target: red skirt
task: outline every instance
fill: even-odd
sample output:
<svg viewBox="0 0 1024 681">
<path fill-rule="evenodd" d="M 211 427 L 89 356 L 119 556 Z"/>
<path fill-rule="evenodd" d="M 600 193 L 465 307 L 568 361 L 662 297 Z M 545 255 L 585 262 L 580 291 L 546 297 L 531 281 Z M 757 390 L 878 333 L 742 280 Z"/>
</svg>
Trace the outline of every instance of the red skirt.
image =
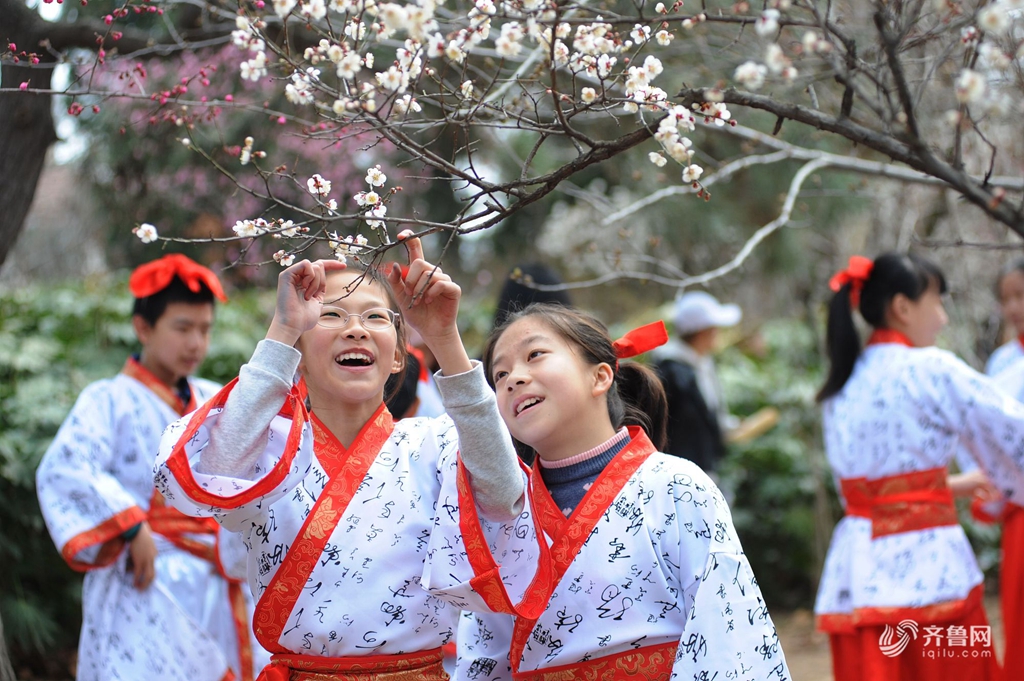
<svg viewBox="0 0 1024 681">
<path fill-rule="evenodd" d="M 885 625 L 859 627 L 853 634 L 830 634 L 834 681 L 998 681 L 1001 677 L 983 604 L 977 599 L 976 606 L 956 620 L 939 623 L 917 622 L 916 633 L 908 626 L 893 627 L 886 636 Z M 987 641 L 978 641 L 987 633 Z"/>
<path fill-rule="evenodd" d="M 1001 606 L 1004 626 L 1005 640 L 1004 668 L 1006 680 L 1024 679 L 1024 508 L 1008 503 L 1003 525 L 1002 545 L 1003 553 L 1000 576 Z"/>
</svg>

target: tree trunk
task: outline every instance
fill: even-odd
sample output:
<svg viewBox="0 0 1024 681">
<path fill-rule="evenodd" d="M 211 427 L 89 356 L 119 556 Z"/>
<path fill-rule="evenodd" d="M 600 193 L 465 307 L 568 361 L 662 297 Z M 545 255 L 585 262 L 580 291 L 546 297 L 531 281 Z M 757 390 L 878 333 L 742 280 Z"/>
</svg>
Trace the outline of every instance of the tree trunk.
<svg viewBox="0 0 1024 681">
<path fill-rule="evenodd" d="M 15 92 L 0 92 L 0 268 L 24 226 L 24 222 L 33 200 L 48 148 L 57 139 L 51 110 L 52 96 Z M 53 67 L 51 54 L 40 45 L 40 31 L 46 24 L 20 0 L 0 0 L 0 35 L 3 40 L 15 43 L 19 52 L 37 53 L 45 61 L 32 67 L 23 57 L 20 64 L 5 64 L 0 72 L 3 89 L 17 88 L 26 81 L 30 89 L 50 89 Z"/>
</svg>

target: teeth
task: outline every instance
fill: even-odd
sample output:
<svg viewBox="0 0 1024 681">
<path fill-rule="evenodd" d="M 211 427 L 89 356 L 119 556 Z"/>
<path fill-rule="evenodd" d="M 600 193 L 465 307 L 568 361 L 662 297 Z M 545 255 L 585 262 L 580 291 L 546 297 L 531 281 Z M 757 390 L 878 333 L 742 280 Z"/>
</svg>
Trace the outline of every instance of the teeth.
<svg viewBox="0 0 1024 681">
<path fill-rule="evenodd" d="M 372 357 L 366 353 L 358 352 L 347 352 L 337 357 L 335 362 L 341 362 L 347 360 L 360 360 L 369 363 L 373 361 Z"/>
<path fill-rule="evenodd" d="M 523 410 L 529 407 L 542 401 L 541 398 L 533 397 L 525 400 L 517 406 L 517 414 L 521 413 Z"/>
</svg>

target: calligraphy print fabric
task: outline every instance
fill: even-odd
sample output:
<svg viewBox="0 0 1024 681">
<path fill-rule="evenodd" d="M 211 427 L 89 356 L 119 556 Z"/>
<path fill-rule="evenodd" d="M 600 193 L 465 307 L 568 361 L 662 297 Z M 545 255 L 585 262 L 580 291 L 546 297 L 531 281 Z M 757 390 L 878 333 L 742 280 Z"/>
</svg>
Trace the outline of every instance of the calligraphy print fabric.
<svg viewBox="0 0 1024 681">
<path fill-rule="evenodd" d="M 228 586 L 211 564 L 179 549 L 157 535 L 156 582 L 143 592 L 136 589 L 126 564 L 127 554 L 123 549 L 110 565 L 90 570 L 85 577 L 82 594 L 84 618 L 79 647 L 77 681 L 137 680 L 168 681 L 219 681 L 232 665 L 238 675 L 237 640 L 229 607 Z M 142 512 L 148 510 L 153 491 L 152 469 L 162 430 L 179 416 L 148 388 L 131 378 L 123 375 L 91 384 L 83 391 L 44 457 L 36 477 L 42 511 L 54 543 L 60 548 L 135 508 Z M 83 565 L 95 562 L 100 545 L 94 543 L 70 558 Z M 218 386 L 207 381 L 192 379 L 191 385 L 200 400 L 213 394 Z M 213 537 L 195 535 L 194 541 L 212 543 Z"/>
<path fill-rule="evenodd" d="M 487 608 L 469 583 L 475 576 L 462 538 L 457 480 L 458 442 L 455 424 L 446 417 L 401 420 L 379 450 L 351 501 L 342 512 L 292 611 L 281 615 L 287 619 L 275 647 L 294 653 L 336 657 L 410 653 L 439 647 L 453 638 L 460 610 Z M 174 506 L 190 515 L 215 517 L 226 527 L 240 533 L 248 549 L 248 580 L 257 599 L 263 596 L 328 482 L 328 476 L 314 452 L 312 429 L 307 422 L 292 461 L 278 485 L 271 481 L 274 469 L 287 463 L 286 441 L 292 420 L 280 415 L 271 423 L 265 448 L 255 467 L 255 481 L 202 474 L 195 470 L 220 410 L 215 408 L 186 447 L 191 470 L 185 483 L 226 499 L 243 493 L 250 500 L 231 510 L 194 501 L 165 462 L 187 425 L 187 417 L 167 429 L 156 484 Z M 501 566 L 501 578 L 512 602 L 522 598 L 537 569 L 539 544 L 527 502 L 524 513 L 506 523 L 480 519 L 492 556 Z"/>
<path fill-rule="evenodd" d="M 1024 503 L 1024 406 L 1000 391 L 992 380 L 976 372 L 950 353 L 936 348 L 910 348 L 894 343 L 866 347 L 843 391 L 824 404 L 824 434 L 826 454 L 837 481 L 848 477 L 873 479 L 947 467 L 959 449 L 974 459 L 998 488 L 1015 503 Z M 872 538 L 871 520 L 847 515 L 839 522 L 832 536 L 815 607 L 818 616 L 851 616 L 857 608 L 918 608 L 939 603 L 962 601 L 983 578 L 964 531 L 958 526 L 937 527 Z"/>
<path fill-rule="evenodd" d="M 718 679 L 790 679 L 776 631 L 748 562 L 737 539 L 730 512 L 719 490 L 703 471 L 689 461 L 655 452 L 640 466 L 609 505 L 555 589 L 548 606 L 530 634 L 519 668 L 521 672 L 572 664 L 657 644 L 678 643 L 671 678 L 688 681 Z M 508 656 L 513 618 L 501 615 L 469 613 L 461 619 L 458 635 L 459 655 L 456 674 L 458 681 L 498 681 L 512 678 Z"/>
</svg>

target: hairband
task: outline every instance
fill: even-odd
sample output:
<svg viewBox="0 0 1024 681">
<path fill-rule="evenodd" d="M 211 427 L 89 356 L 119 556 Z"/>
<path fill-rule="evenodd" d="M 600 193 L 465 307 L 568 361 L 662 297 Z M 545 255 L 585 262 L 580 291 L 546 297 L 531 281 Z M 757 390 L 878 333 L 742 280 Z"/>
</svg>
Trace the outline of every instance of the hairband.
<svg viewBox="0 0 1024 681">
<path fill-rule="evenodd" d="M 855 308 L 859 308 L 861 290 L 872 272 L 874 265 L 874 261 L 862 256 L 851 256 L 847 268 L 837 273 L 830 279 L 829 286 L 832 291 L 839 292 L 846 283 L 850 285 L 849 293 L 851 306 Z"/>
<path fill-rule="evenodd" d="M 628 332 L 612 344 L 618 359 L 624 359 L 634 357 L 654 349 L 668 342 L 668 336 L 664 321 L 655 322 L 639 327 Z"/>
<path fill-rule="evenodd" d="M 135 298 L 143 298 L 156 294 L 168 287 L 176 275 L 193 293 L 199 293 L 202 283 L 221 301 L 227 300 L 219 279 L 212 271 L 181 254 L 169 254 L 159 259 L 143 264 L 134 270 L 129 280 L 129 290 Z"/>
</svg>

